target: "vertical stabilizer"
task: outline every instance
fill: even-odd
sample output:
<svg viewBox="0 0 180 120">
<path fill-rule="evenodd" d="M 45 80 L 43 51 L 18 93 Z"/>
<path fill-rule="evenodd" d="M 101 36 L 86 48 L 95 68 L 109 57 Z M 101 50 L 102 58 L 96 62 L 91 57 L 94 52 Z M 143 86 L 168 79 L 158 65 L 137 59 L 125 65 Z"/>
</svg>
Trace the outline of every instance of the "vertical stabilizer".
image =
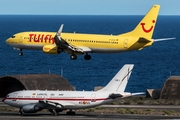
<svg viewBox="0 0 180 120">
<path fill-rule="evenodd" d="M 154 30 L 157 20 L 158 12 L 159 14 L 160 5 L 154 5 L 145 16 L 141 21 L 132 32 L 135 34 L 139 35 L 141 37 L 148 38 L 146 39 L 151 39 L 153 34 Z"/>
<path fill-rule="evenodd" d="M 157 21 L 157 17 L 160 9 L 160 5 L 153 5 L 153 6 L 149 11 L 140 22 L 133 31 L 130 32 L 126 34 L 123 35 L 125 35 L 137 37 L 142 37 L 147 39 L 151 39 L 154 31 L 155 26 Z"/>
<path fill-rule="evenodd" d="M 134 64 L 125 64 L 113 78 L 105 87 L 98 91 L 113 91 L 120 92 L 124 92 L 125 89 L 131 74 L 132 70 L 134 66 Z"/>
</svg>

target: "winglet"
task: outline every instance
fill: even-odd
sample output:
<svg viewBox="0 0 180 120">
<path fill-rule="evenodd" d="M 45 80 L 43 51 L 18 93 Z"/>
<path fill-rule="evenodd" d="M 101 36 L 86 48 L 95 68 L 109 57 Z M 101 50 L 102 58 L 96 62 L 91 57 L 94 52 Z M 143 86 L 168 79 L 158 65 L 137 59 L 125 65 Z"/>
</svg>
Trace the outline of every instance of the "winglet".
<svg viewBox="0 0 180 120">
<path fill-rule="evenodd" d="M 61 39 L 61 35 L 63 27 L 64 24 L 62 24 L 59 29 L 54 38 L 55 43 L 57 46 L 61 45 L 62 40 L 64 42 L 66 42 Z M 66 45 L 66 47 L 67 47 L 67 46 Z"/>
<path fill-rule="evenodd" d="M 64 24 L 62 24 L 59 29 L 56 35 L 57 35 L 58 38 L 61 42 L 61 35 Z"/>
<path fill-rule="evenodd" d="M 59 35 L 61 35 L 64 24 L 62 24 L 59 29 L 57 33 L 57 35 L 61 36 Z"/>
</svg>

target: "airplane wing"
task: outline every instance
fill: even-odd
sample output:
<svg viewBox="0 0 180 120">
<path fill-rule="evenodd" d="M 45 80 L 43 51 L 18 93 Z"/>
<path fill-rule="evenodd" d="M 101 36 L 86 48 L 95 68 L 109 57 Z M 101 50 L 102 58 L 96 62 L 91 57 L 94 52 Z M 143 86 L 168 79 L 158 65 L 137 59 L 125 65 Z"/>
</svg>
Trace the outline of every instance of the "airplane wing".
<svg viewBox="0 0 180 120">
<path fill-rule="evenodd" d="M 87 47 L 81 46 L 83 47 L 78 46 L 80 47 L 77 47 L 83 51 L 83 53 L 87 52 L 91 52 L 91 49 Z"/>
<path fill-rule="evenodd" d="M 82 53 L 82 54 L 87 52 L 91 52 L 91 49 L 87 47 L 82 46 L 81 48 L 81 46 L 77 47 L 70 44 L 69 43 L 68 49 L 74 52 Z"/>
<path fill-rule="evenodd" d="M 54 38 L 55 42 L 55 43 L 59 48 L 64 50 L 71 51 L 75 52 L 82 53 L 82 54 L 86 52 L 91 52 L 91 49 L 87 47 L 79 47 L 72 45 L 68 43 L 62 38 L 61 37 L 62 30 L 63 28 L 63 24 L 62 24 L 59 29 Z"/>
<path fill-rule="evenodd" d="M 48 109 L 59 108 L 57 109 L 61 108 L 59 109 L 65 109 L 66 107 L 70 107 L 75 105 L 67 102 L 61 102 L 61 103 L 56 101 L 42 100 L 44 101 L 39 101 L 38 105 L 40 106 L 44 106 L 42 107 Z"/>
</svg>

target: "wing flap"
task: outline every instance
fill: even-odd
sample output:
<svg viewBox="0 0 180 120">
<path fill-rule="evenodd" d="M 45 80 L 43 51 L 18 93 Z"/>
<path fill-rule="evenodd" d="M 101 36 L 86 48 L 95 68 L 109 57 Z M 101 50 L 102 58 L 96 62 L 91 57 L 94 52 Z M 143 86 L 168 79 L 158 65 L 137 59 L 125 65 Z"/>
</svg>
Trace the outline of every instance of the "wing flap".
<svg viewBox="0 0 180 120">
<path fill-rule="evenodd" d="M 44 101 L 40 101 L 38 102 L 46 108 L 65 108 L 70 106 L 74 106 L 74 104 L 66 102 L 62 102 L 54 101 L 44 100 L 46 101 L 42 100 Z"/>
<path fill-rule="evenodd" d="M 87 52 L 91 52 L 92 50 L 90 48 L 86 47 L 77 47 L 80 48 L 84 53 Z"/>
<path fill-rule="evenodd" d="M 80 53 L 84 53 L 83 49 L 80 48 L 72 45 L 70 43 L 68 47 L 71 51 Z"/>
</svg>

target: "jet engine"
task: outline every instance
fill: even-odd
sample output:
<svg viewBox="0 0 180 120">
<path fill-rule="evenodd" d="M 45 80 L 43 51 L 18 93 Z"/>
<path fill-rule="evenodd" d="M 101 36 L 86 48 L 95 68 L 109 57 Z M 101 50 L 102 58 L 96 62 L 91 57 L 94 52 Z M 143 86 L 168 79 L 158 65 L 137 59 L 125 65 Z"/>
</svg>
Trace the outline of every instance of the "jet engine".
<svg viewBox="0 0 180 120">
<path fill-rule="evenodd" d="M 59 53 L 63 51 L 59 50 L 57 46 L 51 45 L 46 45 L 44 46 L 43 47 L 43 52 L 47 54 L 61 54 Z"/>
<path fill-rule="evenodd" d="M 26 104 L 28 105 L 24 105 L 22 108 L 22 111 L 25 113 L 35 113 L 43 109 L 35 104 Z"/>
</svg>

